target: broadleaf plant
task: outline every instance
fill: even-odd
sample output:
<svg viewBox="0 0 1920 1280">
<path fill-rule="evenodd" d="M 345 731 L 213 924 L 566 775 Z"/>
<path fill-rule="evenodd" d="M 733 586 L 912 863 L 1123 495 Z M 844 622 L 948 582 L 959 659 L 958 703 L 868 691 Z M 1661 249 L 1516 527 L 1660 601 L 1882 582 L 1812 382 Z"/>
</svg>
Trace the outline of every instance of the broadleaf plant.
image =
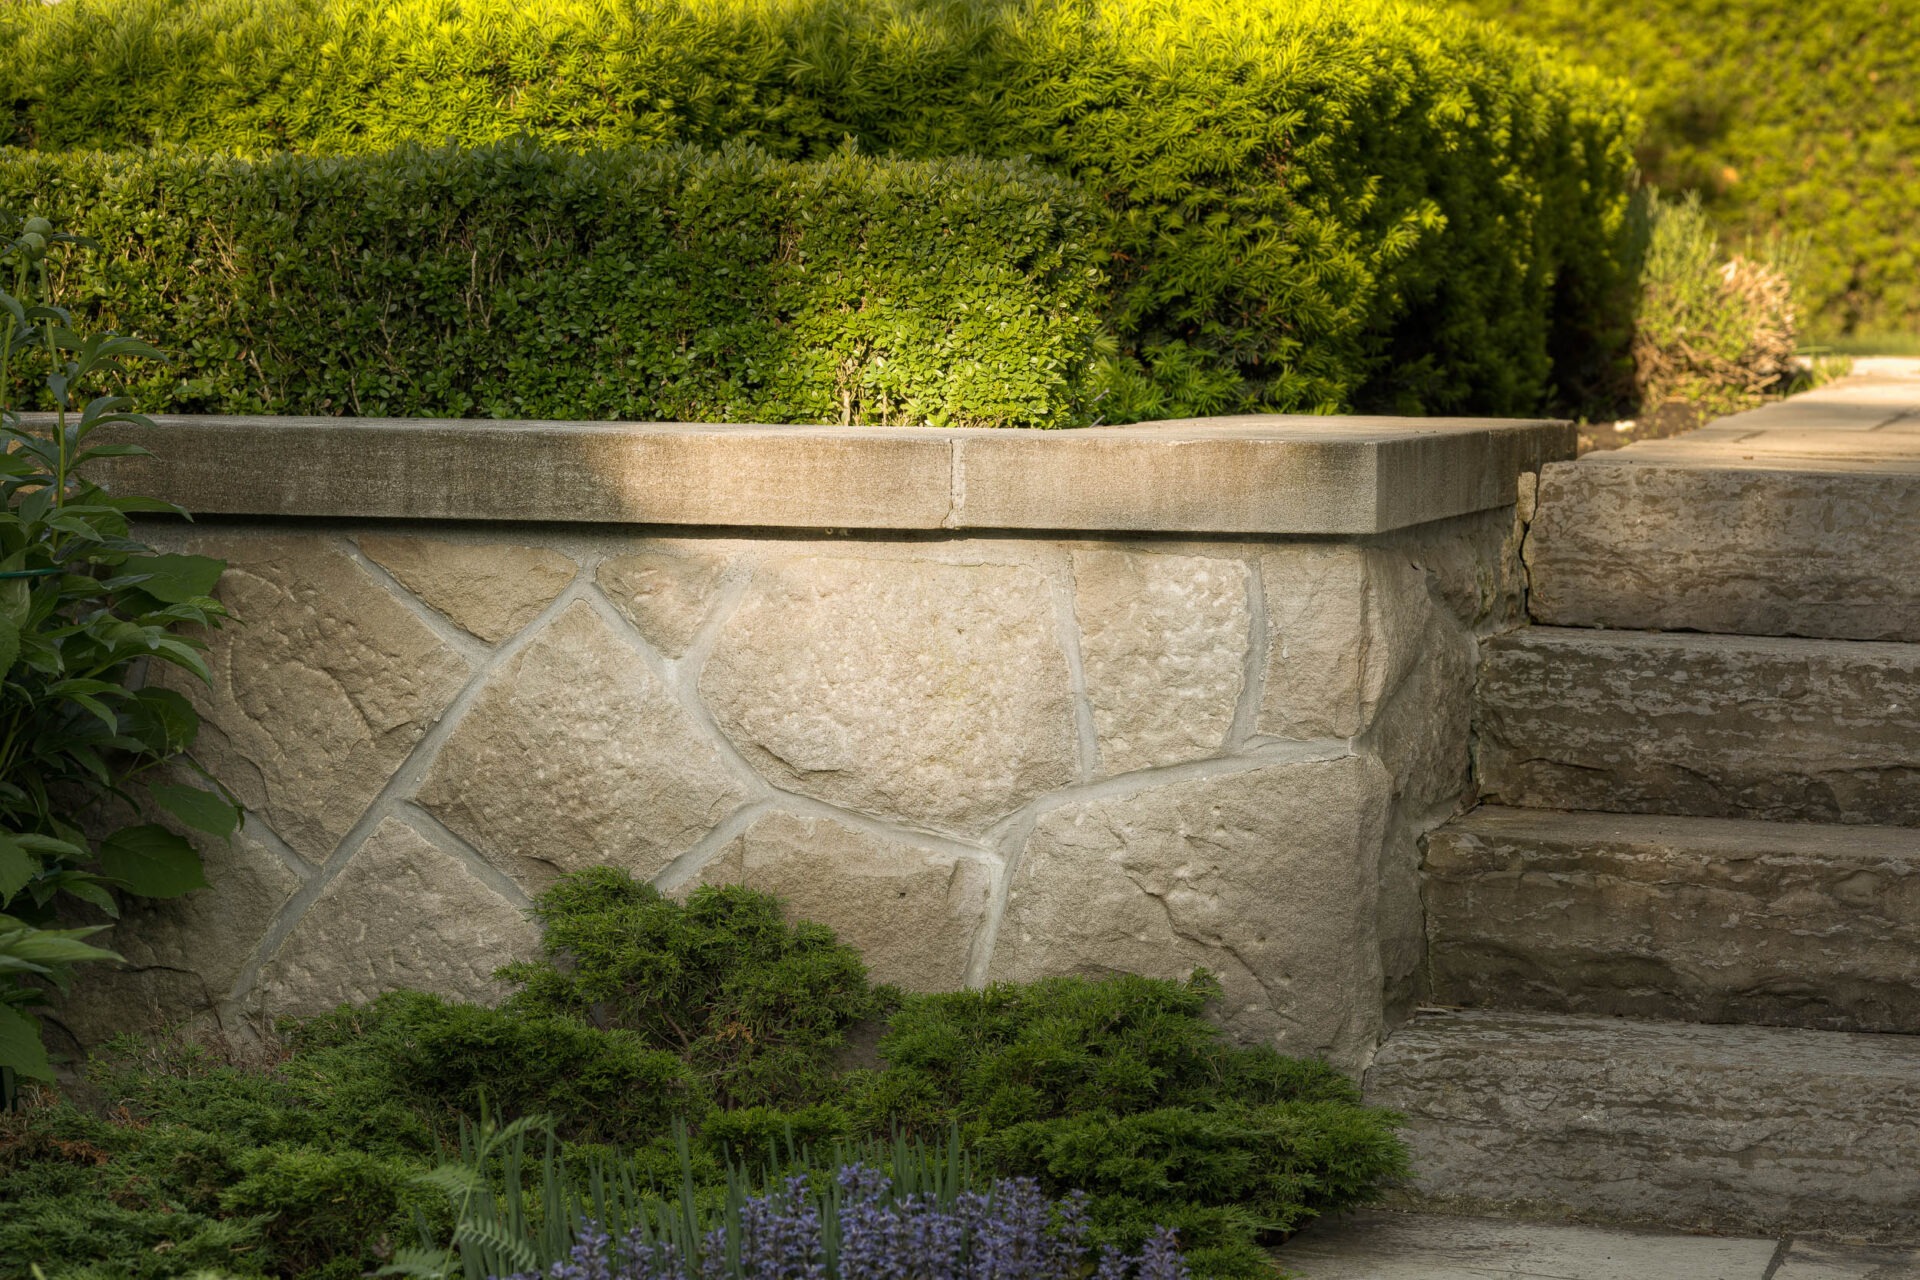
<svg viewBox="0 0 1920 1280">
<path fill-rule="evenodd" d="M 206 885 L 200 854 L 190 840 L 149 818 L 164 813 L 188 828 L 225 839 L 237 828 L 241 814 L 229 795 L 186 757 L 200 724 L 191 703 L 175 690 L 142 683 L 153 662 L 209 678 L 196 628 L 218 626 L 227 613 L 212 595 L 225 564 L 210 557 L 162 554 L 132 535 L 133 513 L 187 514 L 169 502 L 111 492 L 87 474 L 93 462 L 146 453 L 140 445 L 93 439 L 104 428 L 151 428 L 153 424 L 113 390 L 130 360 L 161 359 L 159 351 L 127 336 L 77 333 L 73 314 L 50 297 L 49 254 L 94 246 L 32 217 L 0 247 L 0 490 L 6 505 L 0 517 L 0 1105 L 13 1106 L 21 1078 L 52 1078 L 37 1015 L 51 989 L 67 990 L 76 964 L 119 957 L 86 940 L 106 926 L 74 926 L 70 899 L 117 917 L 120 896 L 172 898 Z M 181 785 L 175 761 L 200 774 L 207 787 Z"/>
</svg>

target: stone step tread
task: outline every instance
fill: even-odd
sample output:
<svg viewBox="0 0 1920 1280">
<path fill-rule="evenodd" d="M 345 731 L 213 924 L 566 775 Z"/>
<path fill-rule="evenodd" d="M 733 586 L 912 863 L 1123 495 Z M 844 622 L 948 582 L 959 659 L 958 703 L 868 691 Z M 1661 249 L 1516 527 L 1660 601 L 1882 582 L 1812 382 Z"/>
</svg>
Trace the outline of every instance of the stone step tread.
<svg viewBox="0 0 1920 1280">
<path fill-rule="evenodd" d="M 1866 442 L 1851 442 L 1845 433 L 1769 433 L 1769 442 L 1716 441 L 1594 461 L 1599 456 L 1545 467 L 1525 551 L 1530 577 L 1530 611 L 1537 622 L 1558 625 L 1868 640 L 1920 641 L 1920 565 L 1910 552 L 1920 541 L 1920 435 L 1873 432 Z M 1802 456 L 1767 451 L 1792 445 Z"/>
<path fill-rule="evenodd" d="M 1920 829 L 1482 807 L 1429 834 L 1424 868 L 1431 988 L 1436 1003 L 1712 1022 L 1747 1022 L 1822 1029 L 1920 1033 Z"/>
<path fill-rule="evenodd" d="M 1733 1232 L 1790 1233 L 1892 1244 L 1920 1242 L 1920 1037 L 1661 1022 L 1533 1013 L 1453 1012 L 1420 1014 L 1386 1040 L 1367 1075 L 1368 1100 L 1404 1113 L 1415 1176 L 1409 1197 L 1433 1208 L 1572 1216 Z"/>
<path fill-rule="evenodd" d="M 1900 826 L 1920 826 L 1920 644 L 1599 630 L 1535 626 L 1487 642 L 1476 697 L 1476 759 L 1483 801 L 1519 807 Z"/>
</svg>

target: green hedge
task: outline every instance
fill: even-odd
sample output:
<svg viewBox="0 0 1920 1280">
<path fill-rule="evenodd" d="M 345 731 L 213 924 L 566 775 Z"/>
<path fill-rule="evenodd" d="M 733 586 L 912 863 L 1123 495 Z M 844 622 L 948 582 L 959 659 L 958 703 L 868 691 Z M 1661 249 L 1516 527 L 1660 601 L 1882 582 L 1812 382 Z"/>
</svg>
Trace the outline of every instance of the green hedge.
<svg viewBox="0 0 1920 1280">
<path fill-rule="evenodd" d="M 1920 333 L 1920 38 L 1920 14 L 1910 0 L 1642 0 L 1604 5 L 1580 0 L 1464 0 L 1467 10 L 1563 46 L 1568 53 L 1633 77 L 1649 121 L 1640 157 L 1650 180 L 1668 190 L 1698 190 L 1730 248 L 1776 235 L 1810 238 L 1797 281 L 1816 337 Z"/>
<path fill-rule="evenodd" d="M 1382 0 L 465 0 L 11 0 L 0 9 L 0 99 L 11 109 L 13 141 L 40 149 L 168 144 L 244 152 L 368 153 L 408 142 L 476 144 L 523 134 L 562 145 L 750 142 L 792 158 L 829 155 L 850 138 L 869 154 L 1030 156 L 1083 182 L 1100 203 L 1110 283 L 1102 314 L 1119 346 L 1100 371 L 1100 414 L 1111 421 L 1244 408 L 1521 411 L 1619 372 L 1631 298 L 1625 212 L 1632 128 L 1624 91 L 1487 25 Z"/>
<path fill-rule="evenodd" d="M 105 246 L 66 258 L 70 295 L 92 296 L 98 321 L 148 338 L 178 359 L 139 372 L 134 395 L 145 408 L 192 411 L 1021 426 L 1070 425 L 1084 418 L 1084 381 L 1097 336 L 1095 219 L 1076 185 L 1021 164 L 964 158 L 910 163 L 837 155 L 818 162 L 781 161 L 741 147 L 710 155 L 676 148 L 572 154 L 521 142 L 467 151 L 413 149 L 353 158 L 276 157 L 257 164 L 185 154 L 14 153 L 0 158 L 0 210 L 40 214 Z"/>
</svg>

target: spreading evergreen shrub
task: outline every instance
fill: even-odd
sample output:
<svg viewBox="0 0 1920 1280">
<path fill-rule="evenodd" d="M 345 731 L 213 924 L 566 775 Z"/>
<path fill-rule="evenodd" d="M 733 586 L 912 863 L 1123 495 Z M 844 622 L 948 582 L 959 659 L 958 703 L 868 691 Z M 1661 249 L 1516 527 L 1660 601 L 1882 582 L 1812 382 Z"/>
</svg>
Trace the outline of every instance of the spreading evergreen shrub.
<svg viewBox="0 0 1920 1280">
<path fill-rule="evenodd" d="M 1110 283 L 1101 309 L 1117 341 L 1098 378 L 1099 412 L 1108 422 L 1243 408 L 1531 411 L 1554 384 L 1571 394 L 1620 375 L 1632 294 L 1623 228 L 1632 127 L 1623 90 L 1485 25 L 1391 0 L 487 0 L 75 0 L 51 8 L 14 0 L 0 10 L 0 86 L 17 144 L 44 149 L 172 144 L 249 153 L 365 154 L 412 142 L 476 144 L 525 134 L 558 145 L 749 142 L 792 157 L 831 155 L 850 137 L 869 153 L 1031 157 L 1082 182 L 1099 204 Z M 712 413 L 712 398 L 688 397 L 688 407 Z"/>
<path fill-rule="evenodd" d="M 598 1167 L 612 1150 L 635 1179 L 677 1196 L 689 1180 L 699 1195 L 724 1197 L 730 1172 L 852 1139 L 957 1139 L 980 1174 L 1035 1178 L 1051 1195 L 1087 1190 L 1095 1242 L 1138 1251 L 1158 1226 L 1174 1228 L 1196 1276 L 1261 1278 L 1272 1270 L 1256 1236 L 1368 1198 L 1405 1167 L 1389 1114 L 1362 1106 L 1354 1086 L 1326 1065 L 1223 1044 L 1204 1012 L 1217 987 L 1209 980 L 1067 979 L 924 997 L 869 987 L 857 956 L 819 925 L 784 923 L 778 900 L 740 888 L 705 888 L 678 905 L 617 871 L 598 869 L 563 879 L 537 903 L 547 934 L 547 958 L 504 971 L 521 992 L 497 1011 L 402 991 L 288 1027 L 284 1056 L 267 1067 L 231 1064 L 195 1046 L 122 1040 L 94 1064 L 98 1108 L 46 1100 L 0 1122 L 0 1280 L 26 1280 L 36 1262 L 55 1280 L 91 1274 L 167 1278 L 212 1269 L 228 1275 L 357 1276 L 419 1239 L 416 1213 L 428 1213 L 428 1232 L 452 1230 L 445 1190 L 416 1180 L 458 1152 L 463 1118 L 549 1115 L 575 1168 Z M 878 1015 L 888 1018 L 877 1068 L 841 1061 L 847 1030 Z"/>
<path fill-rule="evenodd" d="M 1649 0 L 1604 4 L 1583 0 L 1460 0 L 1462 10 L 1563 48 L 1566 53 L 1632 79 L 1648 122 L 1639 156 L 1650 180 L 1668 192 L 1696 191 L 1729 249 L 1755 257 L 1772 238 L 1807 238 L 1805 261 L 1794 283 L 1808 310 L 1804 319 L 1816 340 L 1920 333 L 1920 96 L 1920 17 L 1910 0 Z"/>
<path fill-rule="evenodd" d="M 179 152 L 0 155 L 0 207 L 45 214 L 109 247 L 59 265 L 97 323 L 151 338 L 175 360 L 133 372 L 129 392 L 144 408 L 185 411 L 1021 426 L 1070 425 L 1084 416 L 1084 378 L 1097 336 L 1095 223 L 1078 187 L 1015 160 L 884 161 L 841 152 L 804 164 L 746 149 L 559 152 L 521 141 L 467 151 L 415 149 L 346 158 L 279 156 L 255 163 Z"/>
</svg>

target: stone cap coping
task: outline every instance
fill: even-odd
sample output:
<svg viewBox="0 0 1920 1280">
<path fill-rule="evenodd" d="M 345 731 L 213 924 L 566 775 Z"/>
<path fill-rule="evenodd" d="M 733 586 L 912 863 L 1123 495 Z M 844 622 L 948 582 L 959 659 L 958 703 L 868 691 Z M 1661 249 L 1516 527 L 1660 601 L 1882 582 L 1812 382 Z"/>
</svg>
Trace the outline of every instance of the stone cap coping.
<svg viewBox="0 0 1920 1280">
<path fill-rule="evenodd" d="M 1518 474 L 1575 454 L 1575 429 L 1558 421 L 1251 415 L 1065 430 L 965 429 L 162 415 L 158 433 L 127 432 L 156 455 L 106 462 L 101 478 L 117 491 L 158 496 L 205 515 L 569 522 L 868 530 L 1037 530 L 1184 533 L 1365 535 L 1512 504 Z"/>
</svg>

